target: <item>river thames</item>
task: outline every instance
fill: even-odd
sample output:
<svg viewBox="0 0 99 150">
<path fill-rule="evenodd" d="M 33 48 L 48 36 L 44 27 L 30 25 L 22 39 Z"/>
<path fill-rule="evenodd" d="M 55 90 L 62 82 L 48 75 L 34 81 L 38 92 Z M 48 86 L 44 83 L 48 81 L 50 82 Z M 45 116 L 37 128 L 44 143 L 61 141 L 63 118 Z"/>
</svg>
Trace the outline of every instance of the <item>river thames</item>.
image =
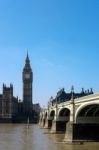
<svg viewBox="0 0 99 150">
<path fill-rule="evenodd" d="M 62 143 L 64 136 L 63 134 L 47 134 L 47 130 L 41 129 L 40 129 L 38 125 L 30 125 L 29 128 L 24 124 L 0 124 L 0 150 L 66 150 L 64 149 L 71 150 L 98 150 L 99 148 L 99 143 L 85 143 L 81 145 L 71 145 L 63 143 Z"/>
</svg>

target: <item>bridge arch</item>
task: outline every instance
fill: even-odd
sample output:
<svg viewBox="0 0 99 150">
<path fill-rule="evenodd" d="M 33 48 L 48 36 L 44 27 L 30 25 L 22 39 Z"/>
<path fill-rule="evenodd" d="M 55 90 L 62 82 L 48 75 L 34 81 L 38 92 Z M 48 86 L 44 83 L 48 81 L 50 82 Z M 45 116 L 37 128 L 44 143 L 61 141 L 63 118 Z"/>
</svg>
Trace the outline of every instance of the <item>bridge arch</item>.
<svg viewBox="0 0 99 150">
<path fill-rule="evenodd" d="M 70 117 L 70 110 L 67 108 L 61 108 L 58 113 L 58 126 L 59 124 L 58 129 L 60 131 L 64 131 L 62 132 L 66 131 L 66 125 L 68 121 L 69 123 Z"/>
<path fill-rule="evenodd" d="M 58 113 L 58 117 L 69 117 L 70 115 L 70 110 L 67 108 L 64 108 L 60 109 Z"/>
<path fill-rule="evenodd" d="M 99 123 L 99 102 L 95 103 L 86 103 L 80 106 L 77 110 L 75 115 L 75 119 L 76 123 L 80 124 L 79 123 L 87 124 L 85 123 L 89 124 L 93 124 L 92 123 L 96 124 Z"/>
<path fill-rule="evenodd" d="M 49 124 L 48 126 L 49 126 L 50 129 L 52 127 L 53 123 L 52 123 L 54 119 L 56 114 L 55 110 L 51 110 L 49 114 L 49 122 L 48 120 Z"/>
<path fill-rule="evenodd" d="M 55 110 L 53 110 L 50 112 L 50 116 L 51 120 L 54 120 L 55 114 Z"/>
</svg>

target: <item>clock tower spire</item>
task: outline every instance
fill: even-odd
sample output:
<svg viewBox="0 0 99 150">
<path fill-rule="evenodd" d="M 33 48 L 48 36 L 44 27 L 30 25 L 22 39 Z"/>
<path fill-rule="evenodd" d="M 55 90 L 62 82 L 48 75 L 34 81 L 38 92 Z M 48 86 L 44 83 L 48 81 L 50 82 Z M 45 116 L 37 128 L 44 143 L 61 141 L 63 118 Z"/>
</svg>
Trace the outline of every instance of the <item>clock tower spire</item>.
<svg viewBox="0 0 99 150">
<path fill-rule="evenodd" d="M 24 114 L 28 116 L 32 113 L 32 89 L 33 77 L 33 73 L 31 68 L 29 56 L 27 51 L 26 61 L 25 59 L 25 65 L 23 69 L 23 73 L 21 74 L 23 74 L 22 79 L 23 77 L 23 106 Z"/>
</svg>

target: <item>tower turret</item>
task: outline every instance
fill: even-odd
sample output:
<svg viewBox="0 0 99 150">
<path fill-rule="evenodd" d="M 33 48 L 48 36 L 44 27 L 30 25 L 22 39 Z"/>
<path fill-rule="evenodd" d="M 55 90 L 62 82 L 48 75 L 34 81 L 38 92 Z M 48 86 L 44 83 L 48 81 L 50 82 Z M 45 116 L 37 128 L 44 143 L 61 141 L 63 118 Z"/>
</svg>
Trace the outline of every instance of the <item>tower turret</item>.
<svg viewBox="0 0 99 150">
<path fill-rule="evenodd" d="M 33 79 L 33 75 L 30 63 L 30 61 L 29 56 L 27 51 L 26 61 L 25 59 L 25 65 L 23 69 L 23 98 L 24 112 L 27 116 L 28 115 L 32 113 L 32 87 Z"/>
</svg>

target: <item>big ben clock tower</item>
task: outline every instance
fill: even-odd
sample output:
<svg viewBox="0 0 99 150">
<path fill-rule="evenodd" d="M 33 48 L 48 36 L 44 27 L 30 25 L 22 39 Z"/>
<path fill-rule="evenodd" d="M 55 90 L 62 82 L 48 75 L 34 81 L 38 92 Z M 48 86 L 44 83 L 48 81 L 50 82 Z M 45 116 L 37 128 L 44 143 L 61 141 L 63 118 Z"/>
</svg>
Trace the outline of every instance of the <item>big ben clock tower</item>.
<svg viewBox="0 0 99 150">
<path fill-rule="evenodd" d="M 32 86 L 33 78 L 33 74 L 30 64 L 30 62 L 29 57 L 27 52 L 27 55 L 25 63 L 25 67 L 24 67 L 22 76 L 23 80 L 23 110 L 25 115 L 29 116 L 32 112 Z"/>
</svg>

